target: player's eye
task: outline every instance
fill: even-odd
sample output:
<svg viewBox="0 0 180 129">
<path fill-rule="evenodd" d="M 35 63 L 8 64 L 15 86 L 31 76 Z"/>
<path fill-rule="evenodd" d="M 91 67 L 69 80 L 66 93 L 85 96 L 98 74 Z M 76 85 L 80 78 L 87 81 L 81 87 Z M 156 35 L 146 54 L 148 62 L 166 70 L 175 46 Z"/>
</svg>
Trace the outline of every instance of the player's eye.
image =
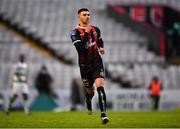
<svg viewBox="0 0 180 129">
<path fill-rule="evenodd" d="M 90 16 L 90 14 L 83 14 L 83 16 Z"/>
</svg>

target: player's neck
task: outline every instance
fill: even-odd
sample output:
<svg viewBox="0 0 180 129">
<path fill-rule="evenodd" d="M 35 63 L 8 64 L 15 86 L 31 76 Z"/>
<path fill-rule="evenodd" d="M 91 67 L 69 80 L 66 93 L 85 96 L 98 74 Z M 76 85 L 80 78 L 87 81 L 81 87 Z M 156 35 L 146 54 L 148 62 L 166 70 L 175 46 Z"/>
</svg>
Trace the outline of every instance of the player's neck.
<svg viewBox="0 0 180 129">
<path fill-rule="evenodd" d="M 83 23 L 81 22 L 80 21 L 79 26 L 84 28 L 88 26 L 90 24 L 88 23 Z"/>
</svg>

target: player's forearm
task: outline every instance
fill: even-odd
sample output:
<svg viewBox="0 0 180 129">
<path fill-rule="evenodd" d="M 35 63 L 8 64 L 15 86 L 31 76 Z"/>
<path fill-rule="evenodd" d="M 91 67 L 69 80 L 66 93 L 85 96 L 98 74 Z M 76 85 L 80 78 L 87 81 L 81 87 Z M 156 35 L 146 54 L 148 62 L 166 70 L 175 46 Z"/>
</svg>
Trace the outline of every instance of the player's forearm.
<svg viewBox="0 0 180 129">
<path fill-rule="evenodd" d="M 75 46 L 77 50 L 77 51 L 81 53 L 83 49 L 82 43 L 77 43 L 79 44 L 75 44 Z"/>
<path fill-rule="evenodd" d="M 104 43 L 102 39 L 98 39 L 97 44 L 99 49 L 100 48 L 104 48 Z"/>
</svg>

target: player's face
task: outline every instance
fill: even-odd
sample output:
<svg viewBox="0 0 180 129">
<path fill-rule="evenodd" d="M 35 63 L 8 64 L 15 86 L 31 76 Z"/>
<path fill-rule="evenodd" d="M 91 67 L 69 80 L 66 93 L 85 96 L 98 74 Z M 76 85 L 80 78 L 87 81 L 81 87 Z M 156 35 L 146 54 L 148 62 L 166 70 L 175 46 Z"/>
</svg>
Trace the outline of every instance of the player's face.
<svg viewBox="0 0 180 129">
<path fill-rule="evenodd" d="M 23 62 L 21 63 L 25 62 L 25 57 L 24 56 L 20 56 L 19 58 L 20 62 Z"/>
<path fill-rule="evenodd" d="M 90 12 L 88 11 L 82 11 L 79 15 L 79 19 L 82 23 L 87 24 L 89 23 L 90 17 Z"/>
</svg>

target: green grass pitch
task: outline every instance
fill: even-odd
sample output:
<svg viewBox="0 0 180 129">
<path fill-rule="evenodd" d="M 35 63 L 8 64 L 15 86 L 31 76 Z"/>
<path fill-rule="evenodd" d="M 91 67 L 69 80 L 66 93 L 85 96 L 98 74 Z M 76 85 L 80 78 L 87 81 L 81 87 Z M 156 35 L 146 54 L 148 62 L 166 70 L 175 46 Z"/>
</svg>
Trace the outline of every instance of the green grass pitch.
<svg viewBox="0 0 180 129">
<path fill-rule="evenodd" d="M 31 115 L 26 115 L 22 112 L 11 112 L 9 116 L 8 116 L 2 112 L 0 112 L 0 128 L 32 128 L 36 127 L 37 128 L 180 128 L 180 111 L 174 111 L 170 112 L 107 112 L 108 118 L 109 116 L 110 121 L 108 124 L 104 125 L 101 124 L 101 120 L 99 114 L 99 112 L 95 112 L 91 115 L 88 115 L 84 112 L 61 112 L 57 113 L 51 112 L 34 112 L 33 111 Z"/>
</svg>

